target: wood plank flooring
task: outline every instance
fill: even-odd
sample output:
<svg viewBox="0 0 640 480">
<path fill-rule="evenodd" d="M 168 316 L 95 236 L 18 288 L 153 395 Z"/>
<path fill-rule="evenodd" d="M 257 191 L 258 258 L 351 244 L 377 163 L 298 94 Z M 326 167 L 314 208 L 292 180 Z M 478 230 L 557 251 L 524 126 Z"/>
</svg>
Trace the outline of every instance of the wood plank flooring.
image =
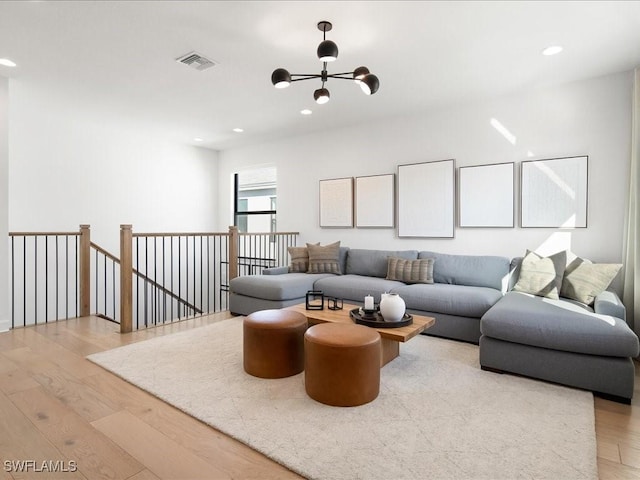
<svg viewBox="0 0 640 480">
<path fill-rule="evenodd" d="M 0 480 L 29 479 L 129 479 L 133 480 L 220 479 L 297 479 L 301 477 L 233 439 L 170 406 L 86 360 L 86 355 L 147 339 L 209 324 L 232 316 L 226 312 L 124 335 L 118 334 L 118 326 L 99 317 L 88 317 L 17 329 L 0 334 Z M 604 479 L 640 479 L 640 376 L 636 372 L 636 392 L 632 405 L 623 405 L 598 398 L 594 400 L 598 454 L 599 478 Z"/>
</svg>

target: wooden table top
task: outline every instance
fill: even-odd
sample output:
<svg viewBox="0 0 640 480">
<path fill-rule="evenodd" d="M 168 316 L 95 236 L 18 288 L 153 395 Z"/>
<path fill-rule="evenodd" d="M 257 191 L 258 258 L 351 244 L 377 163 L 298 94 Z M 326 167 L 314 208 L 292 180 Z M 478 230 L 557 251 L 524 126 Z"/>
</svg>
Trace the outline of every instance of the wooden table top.
<svg viewBox="0 0 640 480">
<path fill-rule="evenodd" d="M 380 333 L 381 337 L 400 342 L 405 342 L 416 336 L 434 324 L 436 319 L 429 317 L 412 314 L 413 319 L 413 323 L 407 326 L 395 328 L 374 328 Z M 299 312 L 305 315 L 310 321 L 323 322 L 346 323 L 354 323 L 354 321 L 350 316 L 350 311 L 359 307 L 358 305 L 344 304 L 342 310 L 331 310 L 326 308 L 322 310 L 307 310 L 304 303 L 285 308 L 291 310 Z"/>
</svg>

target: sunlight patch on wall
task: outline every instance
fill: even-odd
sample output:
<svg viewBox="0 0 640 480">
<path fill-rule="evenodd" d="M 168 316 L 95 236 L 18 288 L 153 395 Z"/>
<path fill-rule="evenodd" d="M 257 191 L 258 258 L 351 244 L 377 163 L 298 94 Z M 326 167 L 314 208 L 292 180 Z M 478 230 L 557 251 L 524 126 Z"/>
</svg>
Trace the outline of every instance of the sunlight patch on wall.
<svg viewBox="0 0 640 480">
<path fill-rule="evenodd" d="M 569 251 L 571 250 L 572 234 L 571 232 L 555 232 L 545 239 L 534 251 L 538 254 L 545 257 L 564 250 Z"/>
<path fill-rule="evenodd" d="M 495 129 L 508 141 L 513 145 L 515 145 L 517 140 L 516 136 L 511 133 L 503 124 L 493 117 L 490 121 L 491 126 Z"/>
</svg>

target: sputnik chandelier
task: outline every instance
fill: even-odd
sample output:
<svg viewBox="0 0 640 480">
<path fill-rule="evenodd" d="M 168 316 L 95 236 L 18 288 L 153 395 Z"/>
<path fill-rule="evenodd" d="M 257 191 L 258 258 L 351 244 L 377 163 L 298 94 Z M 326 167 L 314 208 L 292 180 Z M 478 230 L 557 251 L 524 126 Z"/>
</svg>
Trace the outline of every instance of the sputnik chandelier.
<svg viewBox="0 0 640 480">
<path fill-rule="evenodd" d="M 357 68 L 352 72 L 347 72 L 332 74 L 327 73 L 327 63 L 335 61 L 338 56 L 338 46 L 332 41 L 326 39 L 326 33 L 332 29 L 332 24 L 327 21 L 320 21 L 317 25 L 318 29 L 323 32 L 323 40 L 319 45 L 317 49 L 317 55 L 320 61 L 324 63 L 320 74 L 292 74 L 284 68 L 279 68 L 273 71 L 271 76 L 271 80 L 274 86 L 279 89 L 288 87 L 293 82 L 317 78 L 321 78 L 322 86 L 314 92 L 314 99 L 319 104 L 323 104 L 328 102 L 330 98 L 330 93 L 325 84 L 329 78 L 342 79 L 354 81 L 360 85 L 364 93 L 368 95 L 375 94 L 379 87 L 379 80 L 375 75 L 370 73 L 367 67 L 361 66 Z"/>
</svg>

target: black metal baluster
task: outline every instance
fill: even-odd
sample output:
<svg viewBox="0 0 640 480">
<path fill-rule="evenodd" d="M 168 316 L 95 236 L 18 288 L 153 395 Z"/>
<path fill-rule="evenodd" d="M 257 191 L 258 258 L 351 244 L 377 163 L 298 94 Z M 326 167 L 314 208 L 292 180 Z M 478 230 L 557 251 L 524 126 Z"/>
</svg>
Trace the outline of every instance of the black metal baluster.
<svg viewBox="0 0 640 480">
<path fill-rule="evenodd" d="M 68 239 L 68 234 L 65 238 L 65 318 L 69 318 L 68 298 L 69 294 L 69 260 L 68 256 L 69 252 Z"/>
<path fill-rule="evenodd" d="M 112 271 L 112 309 L 113 319 L 117 321 L 116 304 L 116 262 L 112 260 L 111 259 Z"/>
<path fill-rule="evenodd" d="M 103 255 L 104 260 L 103 264 L 104 272 L 104 312 L 105 316 L 109 317 L 109 310 L 107 307 L 107 301 L 109 298 L 109 290 L 107 287 L 108 278 L 107 271 L 107 256 Z M 111 295 L 114 299 L 116 295 L 114 291 Z M 115 316 L 115 307 L 114 309 L 114 318 Z M 110 262 L 113 263 L 113 261 Z"/>
<path fill-rule="evenodd" d="M 181 293 L 182 274 L 181 263 L 182 258 L 181 253 L 182 237 L 178 235 L 178 299 L 181 299 L 182 298 Z M 178 319 L 182 318 L 181 317 L 181 304 L 180 300 L 177 300 L 177 309 Z"/>
<path fill-rule="evenodd" d="M 48 318 L 48 278 L 49 280 L 48 271 L 48 236 L 45 236 L 45 320 L 49 319 Z"/>
<path fill-rule="evenodd" d="M 164 235 L 162 238 L 162 286 L 166 289 L 166 253 L 165 244 L 166 238 Z M 166 316 L 167 310 L 166 306 L 167 298 L 166 292 L 163 296 L 163 325 L 166 321 Z"/>
<path fill-rule="evenodd" d="M 59 237 L 57 234 L 55 237 L 56 240 L 55 245 L 55 253 L 56 265 L 55 272 L 56 272 L 55 276 L 56 280 L 55 284 L 56 296 L 56 321 L 59 317 Z"/>
<path fill-rule="evenodd" d="M 34 324 L 37 325 L 38 323 L 38 290 L 37 275 L 38 259 L 37 250 L 38 252 L 37 244 L 38 236 L 34 234 Z"/>
<path fill-rule="evenodd" d="M 15 237 L 11 235 L 11 286 L 12 286 L 11 290 L 12 294 L 11 295 L 11 328 L 14 329 L 15 327 Z"/>
<path fill-rule="evenodd" d="M 155 326 L 157 323 L 157 296 L 158 292 L 157 285 L 157 237 L 154 236 L 153 239 L 154 253 L 153 251 L 154 263 L 154 284 L 153 307 L 153 320 Z"/>
<path fill-rule="evenodd" d="M 203 235 L 201 235 L 200 238 L 200 309 L 204 314 L 204 302 L 203 279 Z"/>
<path fill-rule="evenodd" d="M 79 271 L 78 242 L 78 237 L 76 234 L 75 239 L 75 309 L 76 307 L 75 315 L 76 319 L 78 317 L 79 295 Z"/>
<path fill-rule="evenodd" d="M 206 241 L 207 253 L 206 263 L 207 273 L 207 313 L 211 312 L 210 307 L 210 291 L 211 287 L 210 282 L 210 248 L 211 236 L 207 236 L 207 243 Z"/>
<path fill-rule="evenodd" d="M 196 237 L 194 234 L 193 239 L 193 303 L 193 307 L 189 309 L 194 316 L 196 312 L 195 309 L 197 306 L 196 297 L 197 293 L 196 274 L 197 276 L 196 269 Z"/>
<path fill-rule="evenodd" d="M 27 254 L 26 235 L 23 238 L 23 259 L 24 257 L 23 264 L 23 326 L 26 326 L 26 298 L 27 294 L 26 283 L 26 274 Z"/>
<path fill-rule="evenodd" d="M 148 282 L 145 278 L 144 283 L 144 300 L 143 298 L 144 306 L 144 326 L 148 328 Z M 147 276 L 149 271 L 148 266 L 148 238 L 149 237 L 145 236 L 145 268 L 144 275 Z"/>
<path fill-rule="evenodd" d="M 140 279 L 139 275 L 136 275 L 136 310 L 135 308 L 136 314 L 136 329 L 139 329 L 140 305 L 140 287 L 139 285 Z M 139 243 L 140 238 L 136 236 L 136 264 L 135 268 L 139 271 Z"/>
</svg>

